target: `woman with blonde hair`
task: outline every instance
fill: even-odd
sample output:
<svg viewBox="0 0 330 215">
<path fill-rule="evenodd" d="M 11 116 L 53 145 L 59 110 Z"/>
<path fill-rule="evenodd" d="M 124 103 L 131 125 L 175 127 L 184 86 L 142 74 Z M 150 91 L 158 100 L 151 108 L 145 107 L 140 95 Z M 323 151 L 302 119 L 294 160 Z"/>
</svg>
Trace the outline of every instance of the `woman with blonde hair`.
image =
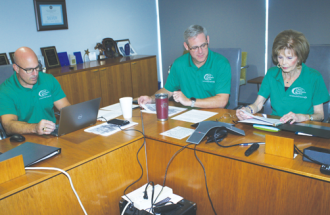
<svg viewBox="0 0 330 215">
<path fill-rule="evenodd" d="M 259 112 L 262 108 L 264 103 L 269 96 L 271 100 L 272 110 L 272 115 L 281 116 L 280 120 L 285 123 L 291 120 L 291 124 L 295 122 L 300 122 L 309 120 L 313 121 L 322 121 L 324 117 L 323 103 L 329 101 L 329 94 L 321 74 L 317 71 L 304 65 L 309 53 L 309 43 L 303 34 L 297 31 L 291 30 L 285 30 L 276 36 L 273 44 L 272 53 L 272 61 L 278 67 L 273 67 L 268 70 L 266 75 L 263 80 L 256 101 L 252 104 L 237 110 L 236 115 L 241 120 L 249 118 L 242 110 L 246 111 L 253 114 Z"/>
</svg>

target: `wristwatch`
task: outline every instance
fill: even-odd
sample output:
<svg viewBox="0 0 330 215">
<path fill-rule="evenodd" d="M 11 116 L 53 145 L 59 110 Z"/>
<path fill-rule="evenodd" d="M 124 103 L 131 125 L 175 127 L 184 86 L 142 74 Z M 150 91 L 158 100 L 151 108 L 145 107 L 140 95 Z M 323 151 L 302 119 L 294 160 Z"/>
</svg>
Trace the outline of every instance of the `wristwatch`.
<svg viewBox="0 0 330 215">
<path fill-rule="evenodd" d="M 313 116 L 311 115 L 309 115 L 309 120 L 312 121 L 313 121 Z"/>
<path fill-rule="evenodd" d="M 192 103 L 191 102 L 191 107 L 194 107 L 196 100 L 196 98 L 192 97 L 190 99 Z"/>
</svg>

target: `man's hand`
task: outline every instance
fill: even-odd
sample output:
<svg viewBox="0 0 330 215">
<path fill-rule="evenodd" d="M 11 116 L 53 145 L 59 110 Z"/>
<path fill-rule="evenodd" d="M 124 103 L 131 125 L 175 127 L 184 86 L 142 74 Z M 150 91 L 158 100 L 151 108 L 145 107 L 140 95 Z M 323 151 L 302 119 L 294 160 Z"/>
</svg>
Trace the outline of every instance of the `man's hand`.
<svg viewBox="0 0 330 215">
<path fill-rule="evenodd" d="M 38 135 L 49 134 L 54 131 L 56 127 L 55 123 L 54 123 L 51 121 L 46 120 L 42 120 L 37 124 L 36 125 L 36 132 Z"/>
<path fill-rule="evenodd" d="M 148 96 L 140 96 L 138 99 L 138 103 L 141 107 L 141 103 L 143 105 L 147 104 L 151 104 L 152 102 L 152 98 Z"/>
<path fill-rule="evenodd" d="M 180 102 L 182 105 L 187 106 L 191 106 L 191 100 L 184 95 L 181 91 L 174 91 L 173 96 L 174 101 L 176 102 Z"/>
</svg>

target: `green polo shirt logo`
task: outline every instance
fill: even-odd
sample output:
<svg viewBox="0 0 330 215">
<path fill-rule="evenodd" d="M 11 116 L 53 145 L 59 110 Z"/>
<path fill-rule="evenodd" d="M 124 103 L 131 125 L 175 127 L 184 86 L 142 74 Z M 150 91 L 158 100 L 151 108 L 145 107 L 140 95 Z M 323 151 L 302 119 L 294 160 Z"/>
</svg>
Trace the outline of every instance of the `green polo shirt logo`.
<svg viewBox="0 0 330 215">
<path fill-rule="evenodd" d="M 215 82 L 214 78 L 212 74 L 205 74 L 204 77 L 204 81 L 202 82 L 214 83 L 215 83 Z"/>
<path fill-rule="evenodd" d="M 296 87 L 294 88 L 293 88 L 291 92 L 293 92 L 291 93 L 295 95 L 290 95 L 291 97 L 295 97 L 307 99 L 307 98 L 308 97 L 303 95 L 306 94 L 305 88 L 304 90 L 302 87 Z"/>
<path fill-rule="evenodd" d="M 41 98 L 39 98 L 40 100 L 43 99 L 51 97 L 51 93 L 46 89 L 43 89 L 45 90 L 41 90 L 39 93 L 39 97 Z"/>
</svg>

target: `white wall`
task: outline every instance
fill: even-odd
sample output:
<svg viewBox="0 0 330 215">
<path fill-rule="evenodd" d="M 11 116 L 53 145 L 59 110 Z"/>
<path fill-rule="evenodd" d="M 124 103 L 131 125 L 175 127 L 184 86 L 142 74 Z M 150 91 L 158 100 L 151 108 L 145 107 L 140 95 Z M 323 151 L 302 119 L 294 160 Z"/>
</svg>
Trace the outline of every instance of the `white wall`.
<svg viewBox="0 0 330 215">
<path fill-rule="evenodd" d="M 6 52 L 9 59 L 9 52 L 13 52 L 18 48 L 22 46 L 27 46 L 33 49 L 37 55 L 41 55 L 40 47 L 55 46 L 58 52 L 66 52 L 73 55 L 73 52 L 80 51 L 84 54 L 84 50 L 96 51 L 98 55 L 98 50 L 94 50 L 96 43 L 101 42 L 103 38 L 109 37 L 116 40 L 129 38 L 132 45 L 138 54 L 147 55 L 157 55 L 158 51 L 157 44 L 157 28 L 156 5 L 154 0 L 92 0 L 66 0 L 67 14 L 69 30 L 42 31 L 38 32 L 36 26 L 35 14 L 33 0 L 0 0 L 0 27 L 1 31 L 0 42 L 0 53 Z"/>
</svg>

